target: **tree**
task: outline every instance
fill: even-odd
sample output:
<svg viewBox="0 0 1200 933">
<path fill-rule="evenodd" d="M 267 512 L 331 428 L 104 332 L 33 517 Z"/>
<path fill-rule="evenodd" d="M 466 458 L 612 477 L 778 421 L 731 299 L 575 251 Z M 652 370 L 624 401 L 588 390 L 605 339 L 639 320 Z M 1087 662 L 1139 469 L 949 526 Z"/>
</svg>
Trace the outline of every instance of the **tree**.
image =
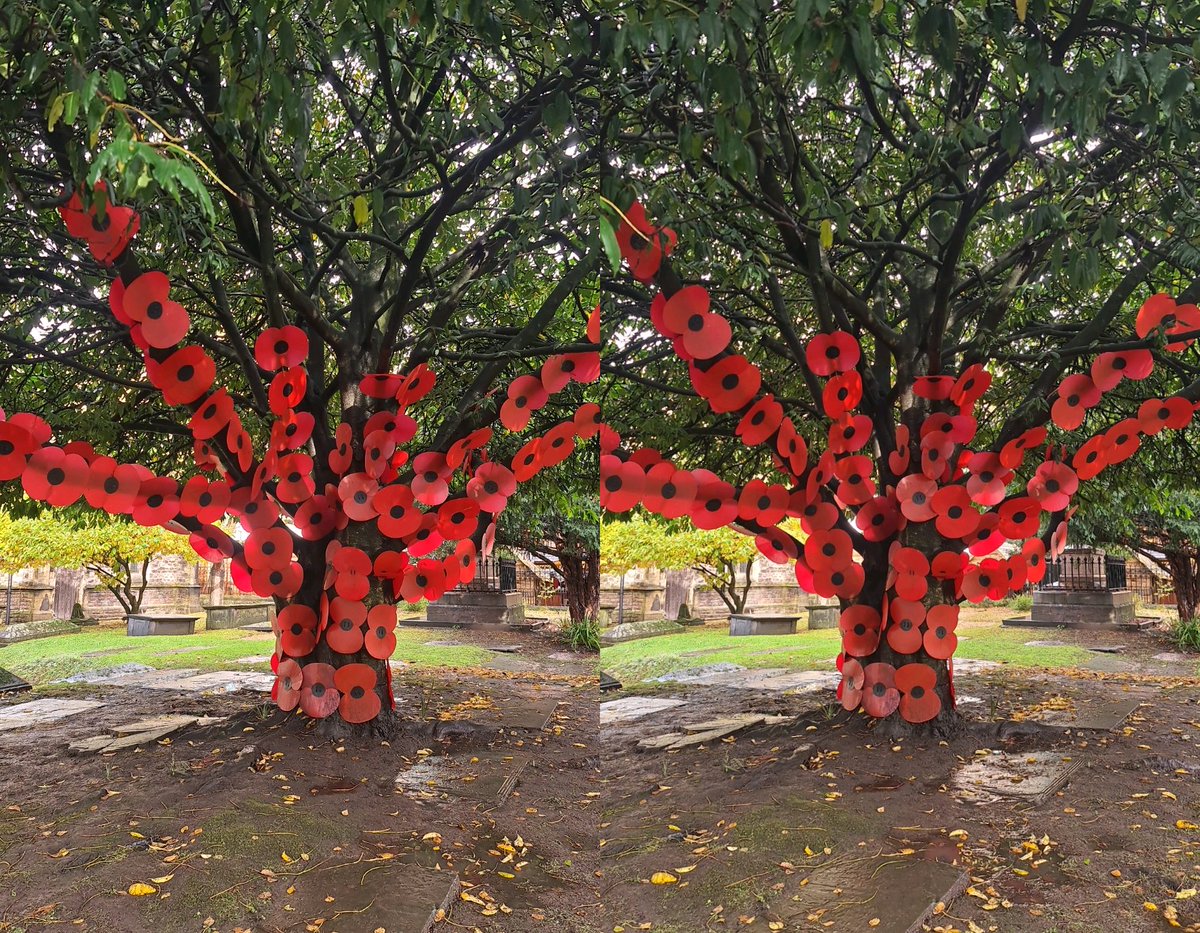
<svg viewBox="0 0 1200 933">
<path fill-rule="evenodd" d="M 605 122 L 614 156 L 604 192 L 612 207 L 608 248 L 621 253 L 638 284 L 613 276 L 608 344 L 601 505 L 619 513 L 636 504 L 708 528 L 736 525 L 753 533 L 768 560 L 794 561 L 802 588 L 842 600 L 842 704 L 886 720 L 888 730 L 944 732 L 955 726 L 951 664 L 958 602 L 999 596 L 1038 577 L 1062 543 L 1077 483 L 1132 455 L 1143 437 L 1188 423 L 1200 389 L 1191 338 L 1199 331 L 1198 207 L 1187 194 L 1195 185 L 1200 116 L 1191 96 L 1195 20 L 1181 4 L 1157 5 L 1152 12 L 1111 4 L 972 4 L 831 3 L 687 10 L 663 4 L 632 15 L 618 41 L 627 89 Z M 1175 387 L 1158 400 L 1137 384 L 1156 365 Z M 809 537 L 802 543 L 776 526 L 785 516 L 799 517 Z M 1025 543 L 1015 559 L 990 557 L 1005 539 Z M 1110 428 L 1107 411 L 1134 412 Z"/>
<path fill-rule="evenodd" d="M 12 519 L 0 512 L 0 569 L 11 572 L 25 567 L 44 566 L 85 569 L 95 574 L 103 585 L 117 600 L 127 614 L 139 612 L 146 588 L 149 563 L 157 556 L 179 555 L 195 562 L 196 555 L 187 538 L 160 527 L 142 527 L 126 519 L 89 519 L 77 523 L 45 512 L 36 518 Z"/>
<path fill-rule="evenodd" d="M 595 428 L 594 406 L 581 408 L 580 389 L 598 370 L 597 342 L 585 333 L 595 261 L 568 208 L 596 159 L 579 130 L 597 68 L 589 19 L 557 4 L 420 5 L 278 0 L 214 5 L 195 17 L 176 5 L 42 2 L 6 9 L 0 18 L 4 178 L 21 206 L 0 221 L 0 287 L 11 298 L 0 331 L 11 355 L 0 362 L 0 398 L 29 400 L 35 411 L 0 421 L 0 479 L 20 479 L 27 496 L 57 507 L 76 501 L 187 535 L 202 558 L 231 559 L 234 582 L 279 604 L 276 700 L 327 721 L 330 731 L 391 726 L 395 600 L 434 599 L 473 576 L 477 556 L 489 553 L 495 520 L 520 482 L 567 457 Z M 242 524 L 244 543 L 216 526 L 228 514 Z M 498 460 L 510 436 L 520 450 Z"/>
<path fill-rule="evenodd" d="M 638 514 L 625 521 L 607 521 L 601 525 L 601 544 L 604 570 L 622 574 L 635 567 L 656 567 L 662 570 L 692 570 L 699 574 L 733 614 L 744 610 L 752 582 L 752 567 L 759 553 L 754 540 L 727 527 L 702 530 L 677 522 L 665 524 L 645 520 Z"/>
</svg>

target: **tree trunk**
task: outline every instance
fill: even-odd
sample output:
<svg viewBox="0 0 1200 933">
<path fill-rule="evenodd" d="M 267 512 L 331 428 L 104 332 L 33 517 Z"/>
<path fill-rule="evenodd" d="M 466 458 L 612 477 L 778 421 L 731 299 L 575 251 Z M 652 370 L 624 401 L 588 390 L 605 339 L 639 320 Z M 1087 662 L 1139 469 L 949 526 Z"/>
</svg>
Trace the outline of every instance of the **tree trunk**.
<svg viewBox="0 0 1200 933">
<path fill-rule="evenodd" d="M 564 583 L 563 589 L 571 623 L 579 623 L 598 616 L 599 600 L 599 563 L 596 554 L 588 554 L 564 552 L 560 556 L 559 561 Z"/>
<path fill-rule="evenodd" d="M 1195 620 L 1198 607 L 1200 607 L 1200 575 L 1197 571 L 1198 555 L 1185 552 L 1172 552 L 1166 555 L 1173 588 L 1176 596 L 1177 610 L 1181 622 L 1188 623 Z"/>
</svg>

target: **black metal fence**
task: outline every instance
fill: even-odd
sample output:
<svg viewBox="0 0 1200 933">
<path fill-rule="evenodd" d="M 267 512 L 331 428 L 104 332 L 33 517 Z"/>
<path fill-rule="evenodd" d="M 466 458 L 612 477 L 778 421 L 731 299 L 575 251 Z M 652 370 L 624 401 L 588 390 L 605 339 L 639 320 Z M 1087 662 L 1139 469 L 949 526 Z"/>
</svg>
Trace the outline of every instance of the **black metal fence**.
<svg viewBox="0 0 1200 933">
<path fill-rule="evenodd" d="M 1037 588 L 1042 589 L 1050 588 L 1073 590 L 1109 591 L 1129 589 L 1125 559 L 1088 552 L 1067 552 L 1057 560 L 1047 562 L 1046 575 Z"/>
<path fill-rule="evenodd" d="M 464 588 L 472 592 L 501 592 L 508 593 L 517 591 L 517 575 L 515 559 L 492 557 L 478 560 L 476 578 Z"/>
</svg>

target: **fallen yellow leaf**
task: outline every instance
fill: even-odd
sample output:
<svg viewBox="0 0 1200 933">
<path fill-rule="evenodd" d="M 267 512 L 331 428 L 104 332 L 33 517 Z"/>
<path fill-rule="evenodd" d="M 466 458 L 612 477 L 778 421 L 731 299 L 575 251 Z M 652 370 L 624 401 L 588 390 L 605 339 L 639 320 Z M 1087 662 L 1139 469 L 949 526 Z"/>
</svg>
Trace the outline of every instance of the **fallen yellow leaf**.
<svg viewBox="0 0 1200 933">
<path fill-rule="evenodd" d="M 132 896 L 145 896 L 157 893 L 157 889 L 151 885 L 139 882 L 130 885 L 126 892 Z"/>
<path fill-rule="evenodd" d="M 673 884 L 678 882 L 677 877 L 665 871 L 654 872 L 650 879 L 652 884 L 661 885 Z"/>
</svg>

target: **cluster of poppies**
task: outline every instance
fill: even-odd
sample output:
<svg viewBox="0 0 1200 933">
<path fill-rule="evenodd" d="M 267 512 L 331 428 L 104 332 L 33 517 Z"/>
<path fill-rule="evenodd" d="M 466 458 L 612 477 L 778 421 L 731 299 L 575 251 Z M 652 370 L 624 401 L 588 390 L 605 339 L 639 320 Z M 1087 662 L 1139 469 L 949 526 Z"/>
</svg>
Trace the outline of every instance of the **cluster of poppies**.
<svg viewBox="0 0 1200 933">
<path fill-rule="evenodd" d="M 169 278 L 153 270 L 112 284 L 109 305 L 143 353 L 148 377 L 170 406 L 187 407 L 198 475 L 183 482 L 99 455 L 85 442 L 52 446 L 52 428 L 32 414 L 0 415 L 0 480 L 20 479 L 29 497 L 60 507 L 85 499 L 90 506 L 187 535 L 198 556 L 213 562 L 230 560 L 232 580 L 241 590 L 286 601 L 297 596 L 306 580 L 296 552 L 306 542 L 327 542 L 320 599 L 287 603 L 276 619 L 275 700 L 283 710 L 299 708 L 318 719 L 336 712 L 349 723 L 368 722 L 382 709 L 376 671 L 361 655 L 387 662 L 395 650 L 396 607 L 370 598 L 374 580 L 395 600 L 433 600 L 475 578 L 480 549 L 486 557 L 493 546 L 497 518 L 520 483 L 569 457 L 578 439 L 593 437 L 600 429 L 599 406 L 587 403 L 542 435 L 530 439 L 508 463 L 493 462 L 486 453 L 493 429 L 478 428 L 442 450 L 411 454 L 403 448 L 417 436 L 418 422 L 409 412 L 436 387 L 436 376 L 424 363 L 405 373 L 372 374 L 359 385 L 375 412 L 362 423 L 339 423 L 324 463 L 315 463 L 311 451 L 319 402 L 309 398 L 307 367 L 312 351 L 306 332 L 292 325 L 266 328 L 253 344 L 254 363 L 269 379 L 266 396 L 274 421 L 260 457 L 226 390 L 215 386 L 216 362 L 200 346 L 182 345 L 192 324 L 187 310 L 172 298 Z M 552 355 L 537 372 L 517 377 L 508 387 L 498 415 L 505 429 L 524 431 L 532 415 L 571 383 L 588 383 L 599 377 L 599 353 L 593 351 Z M 100 184 L 86 209 L 76 194 L 60 209 L 70 233 L 85 239 L 96 259 L 110 264 L 120 257 L 140 225 L 136 211 L 107 204 L 107 190 Z M 374 554 L 340 542 L 352 522 L 373 525 L 385 545 Z M 229 516 L 239 521 L 245 538 L 239 544 L 218 524 Z M 599 344 L 599 308 L 587 320 L 588 341 Z M 322 650 L 342 663 L 302 663 Z"/>
<path fill-rule="evenodd" d="M 862 400 L 861 347 L 853 334 L 841 331 L 815 335 L 804 348 L 804 363 L 817 385 L 828 427 L 824 452 L 812 463 L 806 443 L 773 395 L 764 391 L 762 372 L 748 359 L 730 351 L 729 321 L 711 310 L 711 296 L 702 286 L 692 285 L 652 299 L 650 320 L 688 366 L 693 386 L 715 413 L 738 415 L 736 434 L 746 446 L 769 445 L 782 482 L 754 480 L 739 488 L 708 469 L 681 469 L 653 449 L 624 450 L 615 430 L 601 431 L 601 505 L 609 512 L 626 512 L 638 506 L 669 519 L 686 518 L 702 530 L 729 526 L 754 536 L 760 552 L 770 561 L 793 564 L 803 590 L 842 601 L 841 702 L 880 717 L 898 710 L 907 721 L 924 722 L 940 713 L 936 668 L 917 656 L 949 661 L 956 647 L 957 606 L 936 604 L 945 597 L 973 602 L 999 599 L 1045 577 L 1048 548 L 1039 536 L 1043 514 L 1063 514 L 1050 538 L 1049 558 L 1056 558 L 1065 545 L 1071 501 L 1080 483 L 1133 456 L 1143 436 L 1188 425 L 1197 406 L 1182 396 L 1147 400 L 1135 416 L 1093 435 L 1069 459 L 1065 449 L 1047 445 L 1047 427 L 1033 427 L 991 452 L 970 449 L 977 432 L 975 406 L 991 385 L 992 375 L 976 363 L 960 374 L 918 377 L 912 391 L 932 412 L 918 424 L 896 424 L 893 442 L 881 437 L 887 471 L 863 452 L 876 433 L 873 419 L 856 411 Z M 1155 365 L 1150 349 L 1102 352 L 1086 372 L 1066 376 L 1050 398 L 1050 422 L 1067 432 L 1080 429 L 1103 395 L 1125 380 L 1145 380 Z M 1168 351 L 1185 350 L 1200 330 L 1200 310 L 1156 294 L 1139 309 L 1135 329 L 1140 338 L 1162 331 Z M 639 280 L 651 281 L 676 241 L 648 222 L 639 204 L 627 214 L 635 223 L 620 240 L 623 255 Z M 882 607 L 857 603 L 867 582 L 856 552 L 856 540 L 891 545 Z M 896 540 L 907 525 L 931 523 L 943 545 L 931 557 Z M 885 641 L 894 654 L 914 656 L 909 664 L 865 663 Z M 778 526 L 787 519 L 799 520 L 802 542 Z M 1044 448 L 1042 461 L 1024 470 L 1027 454 Z M 1020 542 L 1018 550 L 996 557 L 1005 542 Z"/>
</svg>

